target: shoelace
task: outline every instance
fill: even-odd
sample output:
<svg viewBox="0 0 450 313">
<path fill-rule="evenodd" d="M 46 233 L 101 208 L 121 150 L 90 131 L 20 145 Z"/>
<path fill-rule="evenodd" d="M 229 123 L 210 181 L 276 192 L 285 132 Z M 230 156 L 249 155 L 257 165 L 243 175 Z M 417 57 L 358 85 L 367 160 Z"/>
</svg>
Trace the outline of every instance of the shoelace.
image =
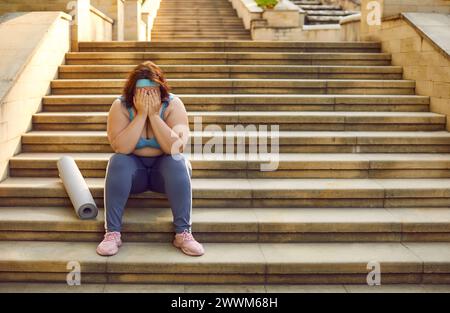
<svg viewBox="0 0 450 313">
<path fill-rule="evenodd" d="M 193 235 L 188 231 L 186 229 L 184 232 L 183 230 L 182 237 L 183 235 L 183 240 L 189 241 L 193 241 L 194 239 Z"/>
<path fill-rule="evenodd" d="M 108 241 L 115 241 L 117 237 L 117 234 L 113 233 L 106 233 L 105 235 L 105 239 L 103 240 Z"/>
</svg>

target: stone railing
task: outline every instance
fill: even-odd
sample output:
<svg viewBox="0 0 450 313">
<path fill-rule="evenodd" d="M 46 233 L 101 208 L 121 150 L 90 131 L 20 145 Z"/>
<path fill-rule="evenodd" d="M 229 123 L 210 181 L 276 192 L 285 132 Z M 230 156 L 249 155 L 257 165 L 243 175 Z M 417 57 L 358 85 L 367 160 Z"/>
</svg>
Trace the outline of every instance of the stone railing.
<svg viewBox="0 0 450 313">
<path fill-rule="evenodd" d="M 378 0 L 382 6 L 382 16 L 385 18 L 397 16 L 401 13 L 408 12 L 448 13 L 449 15 L 450 11 L 450 0 L 383 0 Z M 362 5 L 366 4 L 368 0 L 362 0 Z"/>
<path fill-rule="evenodd" d="M 288 40 L 294 40 L 298 37 L 304 23 L 304 11 L 288 0 L 282 0 L 276 5 L 274 9 L 264 9 L 258 6 L 254 0 L 229 0 L 236 10 L 238 15 L 243 21 L 245 28 L 251 30 L 251 35 L 253 40 L 271 40 L 275 41 Z"/>
<path fill-rule="evenodd" d="M 123 0 L 42 0 L 40 1 L 2 1 L 0 4 L 0 14 L 11 12 L 49 11 L 61 11 L 70 14 L 73 18 L 71 25 L 71 47 L 74 52 L 78 50 L 77 45 L 78 41 L 97 41 L 112 40 L 113 34 L 114 17 L 109 17 L 108 12 L 115 12 L 114 8 L 117 8 L 117 3 Z"/>
<path fill-rule="evenodd" d="M 236 11 L 238 16 L 243 20 L 244 26 L 247 29 L 251 29 L 252 23 L 253 21 L 262 20 L 262 14 L 264 10 L 258 6 L 254 0 L 229 0 L 232 4 L 233 7 Z"/>
<path fill-rule="evenodd" d="M 22 134 L 32 129 L 32 115 L 41 110 L 42 97 L 49 93 L 51 81 L 57 77 L 58 68 L 64 61 L 65 56 L 70 47 L 70 24 L 72 20 L 71 16 L 62 12 L 20 12 L 8 13 L 0 17 L 0 53 L 2 60 L 2 69 L 0 73 L 0 181 L 8 176 L 8 162 L 9 158 L 20 152 Z"/>
<path fill-rule="evenodd" d="M 114 24 L 114 20 L 109 17 L 98 9 L 91 5 L 90 8 L 90 29 L 91 33 L 90 36 L 90 41 L 112 41 L 112 29 L 113 29 L 112 25 Z"/>
<path fill-rule="evenodd" d="M 357 14 L 350 15 L 345 17 L 340 20 L 340 40 L 343 41 L 360 41 L 360 29 L 361 13 L 357 13 Z"/>
</svg>

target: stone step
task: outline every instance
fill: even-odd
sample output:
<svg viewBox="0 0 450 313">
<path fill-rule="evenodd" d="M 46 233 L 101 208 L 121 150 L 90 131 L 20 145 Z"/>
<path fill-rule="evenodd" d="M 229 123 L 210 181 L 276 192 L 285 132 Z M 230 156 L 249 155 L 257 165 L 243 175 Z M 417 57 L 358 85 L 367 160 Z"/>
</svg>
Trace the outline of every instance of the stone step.
<svg viewBox="0 0 450 313">
<path fill-rule="evenodd" d="M 311 209 L 303 208 L 198 208 L 193 211 L 193 231 L 200 242 L 245 243 L 253 242 L 272 243 L 316 242 L 450 242 L 450 208 L 425 208 L 315 208 Z M 76 216 L 72 207 L 0 207 L 0 241 L 10 240 L 19 241 L 27 240 L 97 242 L 102 240 L 104 232 L 104 210 L 100 209 L 97 218 L 92 220 L 81 220 Z M 167 208 L 126 208 L 123 222 L 122 237 L 125 242 L 170 242 L 174 232 L 172 212 Z"/>
<path fill-rule="evenodd" d="M 194 4 L 193 7 L 185 5 L 175 6 L 160 6 L 157 12 L 157 19 L 160 18 L 162 19 L 168 16 L 176 16 L 177 12 L 190 18 L 197 17 L 200 19 L 203 17 L 208 18 L 215 18 L 213 17 L 223 18 L 223 15 L 219 13 L 224 13 L 225 16 L 228 15 L 232 17 L 237 18 L 237 13 L 231 5 L 227 6 L 199 6 Z M 197 15 L 193 14 L 189 15 L 189 12 L 196 13 L 211 13 L 206 15 Z"/>
<path fill-rule="evenodd" d="M 175 30 L 168 27 L 160 27 L 156 29 L 152 30 L 152 34 L 151 35 L 152 39 L 159 37 L 166 37 L 170 36 L 182 38 L 183 37 L 206 36 L 216 37 L 223 36 L 230 36 L 241 37 L 245 35 L 250 37 L 250 31 L 243 29 L 228 29 L 228 26 L 223 26 L 227 28 L 227 29 L 206 29 L 200 26 L 193 26 L 188 29 L 182 32 Z M 191 40 L 190 38 L 186 40 Z"/>
<path fill-rule="evenodd" d="M 66 54 L 66 65 L 104 65 L 127 64 L 136 65 L 145 60 L 151 60 L 155 62 L 159 65 L 172 64 L 245 64 L 250 65 L 255 64 L 272 65 L 276 64 L 301 65 L 390 65 L 391 55 L 386 53 L 332 53 L 306 52 L 304 53 L 284 52 L 189 52 L 115 52 L 70 52 Z"/>
<path fill-rule="evenodd" d="M 251 155 L 235 155 L 232 159 L 222 155 L 192 153 L 188 155 L 192 165 L 194 178 L 325 178 L 450 178 L 450 154 L 384 154 L 380 153 L 370 154 L 340 154 L 324 153 L 306 154 L 282 153 L 277 156 L 277 166 L 275 171 L 262 171 L 261 165 L 269 162 L 273 156 L 269 154 Z M 64 155 L 73 157 L 84 177 L 104 178 L 106 174 L 106 166 L 112 153 L 76 153 L 63 152 L 59 153 L 21 153 L 10 158 L 9 163 L 9 177 L 58 177 L 57 160 Z"/>
<path fill-rule="evenodd" d="M 81 277 L 83 283 L 207 283 L 211 284 L 230 283 L 272 284 L 289 283 L 354 283 L 365 284 L 369 270 L 367 265 L 376 260 L 382 268 L 383 284 L 396 283 L 443 283 L 449 281 L 450 259 L 450 247 L 448 243 L 219 243 L 205 244 L 206 254 L 198 259 L 184 255 L 169 243 L 135 243 L 125 242 L 118 254 L 108 258 L 97 255 L 95 251 L 96 243 L 41 241 L 2 241 L 0 245 L 0 281 L 66 282 L 69 262 L 77 260 L 83 270 Z"/>
<path fill-rule="evenodd" d="M 411 111 L 429 112 L 429 97 L 413 95 L 343 95 L 302 95 L 282 94 L 272 95 L 268 94 L 262 95 L 254 95 L 250 94 L 242 95 L 231 94 L 223 95 L 212 94 L 206 95 L 194 95 L 176 94 L 183 102 L 188 111 L 194 110 L 201 111 L 303 111 Z M 43 110 L 47 112 L 63 112 L 67 111 L 74 112 L 108 112 L 112 103 L 120 94 L 114 95 L 50 95 L 43 97 Z"/>
<path fill-rule="evenodd" d="M 292 0 L 290 1 L 298 5 L 320 5 L 322 4 L 321 1 L 315 0 Z"/>
<path fill-rule="evenodd" d="M 240 52 L 244 51 L 248 52 L 257 51 L 264 52 L 294 52 L 298 53 L 303 52 L 380 52 L 380 43 L 376 42 L 319 42 L 297 41 L 285 42 L 263 41 L 199 41 L 177 42 L 168 41 L 164 42 L 142 41 L 108 41 L 104 42 L 79 42 L 79 48 L 81 52 L 116 52 L 123 51 L 130 52 L 137 51 L 146 52 L 155 51 L 168 52 L 173 51 L 184 52 L 206 52 L 210 51 L 221 52 Z M 194 24 L 208 26 L 208 24 L 198 22 Z M 185 21 L 181 21 L 180 25 L 186 27 Z M 171 22 L 166 25 L 174 25 Z"/>
<path fill-rule="evenodd" d="M 327 79 L 167 79 L 174 93 L 211 94 L 211 93 L 228 94 L 264 94 L 268 93 L 277 94 L 364 94 L 368 95 L 379 94 L 388 95 L 392 94 L 403 95 L 410 95 L 415 94 L 415 81 L 409 80 L 349 80 Z M 51 86 L 52 94 L 58 95 L 67 94 L 116 94 L 121 93 L 126 80 L 124 79 L 56 79 L 51 82 Z"/>
<path fill-rule="evenodd" d="M 313 16 L 345 16 L 353 14 L 357 13 L 356 12 L 340 10 L 306 10 L 305 12 L 307 13 L 308 17 Z"/>
<path fill-rule="evenodd" d="M 185 21 L 187 25 L 191 26 L 199 23 L 200 20 L 204 24 L 219 24 L 223 25 L 223 30 L 226 31 L 226 25 L 235 24 L 240 25 L 242 29 L 245 29 L 244 25 L 242 20 L 236 17 L 229 17 L 225 16 L 221 18 L 213 18 L 199 17 L 198 19 L 194 17 L 186 15 L 184 16 L 175 15 L 173 16 L 168 16 L 162 19 L 161 21 L 154 24 L 155 27 L 159 27 L 161 25 L 179 25 L 181 21 Z M 191 28 L 186 28 L 187 31 Z"/>
<path fill-rule="evenodd" d="M 154 39 L 166 37 L 174 37 L 178 38 L 187 37 L 197 37 L 195 36 L 204 37 L 245 37 L 250 36 L 250 32 L 243 30 L 230 30 L 226 31 L 218 30 L 205 30 L 199 27 L 197 28 L 191 29 L 180 34 L 180 32 L 176 30 L 166 29 L 161 29 L 152 33 L 152 38 Z"/>
<path fill-rule="evenodd" d="M 207 208 L 211 207 L 226 208 L 261 207 L 309 208 L 330 207 L 336 208 L 345 207 L 367 208 L 416 207 L 448 207 L 450 203 L 450 179 L 298 179 L 278 178 L 272 179 L 222 179 L 192 178 L 193 207 L 200 208 Z M 70 206 L 71 204 L 60 178 L 40 177 L 8 177 L 0 183 L 0 206 Z M 128 207 L 158 207 L 165 208 L 170 207 L 165 194 L 146 191 L 138 194 L 131 194 L 127 202 Z M 103 207 L 104 185 L 104 178 L 85 178 L 87 184 L 98 207 Z"/>
<path fill-rule="evenodd" d="M 212 5 L 208 6 L 206 5 L 194 7 L 186 6 L 170 6 L 160 5 L 159 10 L 156 12 L 161 13 L 173 12 L 176 13 L 177 11 L 182 12 L 188 12 L 191 10 L 195 12 L 196 11 L 227 11 L 236 12 L 232 6 L 233 5 Z"/>
<path fill-rule="evenodd" d="M 157 12 L 161 14 L 156 15 L 156 19 L 160 18 L 165 20 L 169 19 L 183 19 L 195 21 L 200 20 L 212 21 L 217 20 L 224 20 L 229 19 L 234 20 L 239 19 L 234 11 L 226 10 L 199 10 L 194 9 L 187 11 L 176 11 L 172 10 L 164 12 Z"/>
<path fill-rule="evenodd" d="M 71 286 L 65 282 L 61 283 L 27 283 L 8 282 L 4 283 L 0 283 L 0 291 L 8 293 L 41 293 L 45 292 L 50 293 L 78 292 L 113 293 L 140 293 L 145 292 L 149 293 L 162 292 L 178 294 L 183 293 L 265 293 L 272 294 L 293 292 L 298 293 L 372 293 L 376 292 L 393 293 L 450 293 L 450 285 L 414 284 L 397 284 L 373 286 L 361 284 L 332 284 L 328 285 L 320 284 L 271 284 L 221 284 L 212 286 L 211 284 L 141 284 L 119 283 L 121 284 L 107 283 L 103 284 L 87 283 Z"/>
<path fill-rule="evenodd" d="M 153 35 L 152 40 L 157 41 L 164 41 L 171 40 L 175 41 L 196 40 L 201 40 L 205 41 L 216 40 L 231 40 L 229 41 L 238 40 L 248 40 L 250 37 L 250 35 L 216 35 L 203 35 L 199 36 L 199 35 L 175 36 L 172 36 L 168 35 L 170 36 L 154 36 Z M 177 62 L 174 64 L 178 64 Z"/>
<path fill-rule="evenodd" d="M 262 78 L 266 79 L 271 78 L 326 79 L 402 79 L 402 67 L 396 66 L 331 66 L 309 65 L 161 65 L 160 67 L 168 79 L 177 78 Z M 125 79 L 129 73 L 133 70 L 134 66 L 130 65 L 60 65 L 58 73 L 58 79 Z"/>
<path fill-rule="evenodd" d="M 160 26 L 152 28 L 152 32 L 153 36 L 165 35 L 170 34 L 183 35 L 190 34 L 188 35 L 195 34 L 240 34 L 244 33 L 245 34 L 249 34 L 249 31 L 240 26 L 240 28 L 236 27 L 232 27 L 226 26 L 226 30 L 219 26 L 204 28 L 200 26 L 196 26 L 190 27 L 187 31 L 186 28 L 182 31 L 176 27 L 168 26 Z"/>
<path fill-rule="evenodd" d="M 236 145 L 248 152 L 249 142 L 267 139 L 269 145 L 274 145 L 278 142 L 279 152 L 284 153 L 320 153 L 324 152 L 333 153 L 378 153 L 382 152 L 399 153 L 450 153 L 450 133 L 446 131 L 407 131 L 389 132 L 377 131 L 373 132 L 367 131 L 281 131 L 272 137 L 271 133 L 272 127 L 265 127 L 267 132 L 239 131 L 228 133 L 221 131 L 197 131 L 191 132 L 190 142 L 195 143 L 194 148 L 206 149 L 210 144 L 211 139 L 218 141 L 216 148 L 222 147 L 224 152 L 227 143 Z M 31 131 L 22 135 L 22 152 L 113 152 L 107 137 L 105 131 Z M 226 142 L 227 136 L 232 142 Z M 273 151 L 268 146 L 268 152 Z M 189 143 L 187 150 L 191 147 Z"/>
<path fill-rule="evenodd" d="M 201 31 L 197 33 L 186 33 L 179 35 L 175 32 L 170 32 L 156 35 L 152 35 L 152 40 L 158 41 L 159 40 L 164 40 L 170 38 L 173 40 L 186 40 L 184 39 L 193 40 L 196 38 L 203 40 L 217 39 L 230 40 L 248 39 L 250 35 L 246 33 L 202 33 Z"/>
<path fill-rule="evenodd" d="M 245 32 L 247 33 L 248 31 L 244 29 L 242 25 L 226 25 L 227 29 L 225 30 L 223 29 L 224 25 L 219 24 L 215 25 L 212 25 L 206 28 L 201 25 L 194 25 L 189 27 L 189 32 L 196 31 L 213 32 L 224 32 L 228 33 L 238 31 Z M 152 31 L 155 35 L 165 31 L 184 32 L 188 32 L 186 29 L 186 25 L 181 24 L 179 25 L 175 25 L 153 25 Z"/>
<path fill-rule="evenodd" d="M 213 23 L 215 24 L 220 23 L 224 24 L 235 23 L 239 24 L 244 29 L 243 20 L 235 16 L 219 16 L 217 17 L 205 16 L 197 18 L 192 16 L 192 15 L 183 15 L 185 16 L 174 15 L 162 17 L 157 17 L 155 21 L 154 25 L 167 24 L 179 24 L 184 21 L 189 25 L 199 23 Z"/>
<path fill-rule="evenodd" d="M 260 112 L 256 111 L 242 112 L 213 112 L 189 111 L 188 116 L 192 131 L 195 127 L 194 123 L 197 119 L 197 126 L 201 129 L 210 125 L 219 126 L 223 131 L 228 126 L 244 125 L 244 127 L 264 124 L 269 125 L 278 125 L 281 131 L 298 130 L 359 130 L 382 131 L 389 130 L 393 131 L 412 130 L 446 130 L 446 115 L 429 112 L 325 112 L 320 111 L 300 112 Z M 106 130 L 108 112 L 41 112 L 32 115 L 33 130 Z"/>
<path fill-rule="evenodd" d="M 189 8 L 226 8 L 231 7 L 231 4 L 227 2 L 207 1 L 189 1 Z M 186 1 L 169 1 L 165 0 L 167 1 L 162 1 L 159 7 L 161 9 L 168 8 L 172 8 L 176 9 L 178 8 L 182 8 L 186 5 Z"/>
<path fill-rule="evenodd" d="M 304 10 L 333 10 L 331 11 L 341 10 L 342 8 L 338 5 L 311 5 L 307 4 L 309 5 L 298 5 Z M 295 1 L 294 2 L 295 4 Z"/>
<path fill-rule="evenodd" d="M 310 24 L 327 24 L 329 23 L 338 24 L 342 17 L 336 16 L 317 16 L 310 15 L 306 16 L 306 21 Z"/>
</svg>

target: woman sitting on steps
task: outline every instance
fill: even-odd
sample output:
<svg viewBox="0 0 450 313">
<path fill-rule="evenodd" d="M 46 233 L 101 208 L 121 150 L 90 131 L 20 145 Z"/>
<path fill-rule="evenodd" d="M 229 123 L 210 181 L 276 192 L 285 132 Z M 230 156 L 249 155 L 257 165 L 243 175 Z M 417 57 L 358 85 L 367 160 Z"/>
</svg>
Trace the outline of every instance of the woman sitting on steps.
<svg viewBox="0 0 450 313">
<path fill-rule="evenodd" d="M 137 66 L 129 75 L 121 97 L 115 100 L 111 106 L 108 117 L 107 126 L 108 139 L 115 153 L 110 158 L 107 166 L 104 193 L 105 223 L 106 234 L 103 241 L 97 246 L 97 253 L 104 256 L 110 256 L 116 254 L 121 244 L 121 233 L 122 217 L 129 194 L 137 194 L 149 190 L 167 194 L 171 206 L 175 231 L 174 246 L 181 249 L 185 254 L 196 256 L 204 254 L 204 247 L 196 241 L 191 233 L 192 199 L 191 179 L 192 171 L 189 162 L 182 153 L 189 137 L 189 127 L 187 115 L 184 105 L 178 97 L 168 92 L 169 87 L 160 68 L 152 62 L 148 61 Z"/>
</svg>

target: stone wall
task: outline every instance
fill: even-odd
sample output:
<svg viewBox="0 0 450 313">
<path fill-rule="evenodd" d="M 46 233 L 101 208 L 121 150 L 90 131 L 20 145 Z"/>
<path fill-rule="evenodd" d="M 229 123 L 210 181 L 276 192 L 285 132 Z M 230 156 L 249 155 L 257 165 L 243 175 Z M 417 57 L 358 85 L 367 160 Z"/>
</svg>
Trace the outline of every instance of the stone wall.
<svg viewBox="0 0 450 313">
<path fill-rule="evenodd" d="M 450 40 L 447 41 L 447 46 L 449 50 L 446 52 L 444 48 L 438 46 L 428 37 L 423 34 L 418 28 L 407 21 L 405 15 L 399 16 L 401 17 L 384 20 L 379 27 L 370 27 L 367 32 L 361 32 L 361 40 L 370 40 L 381 41 L 383 51 L 392 54 L 392 61 L 393 65 L 403 66 L 404 78 L 416 81 L 416 92 L 420 95 L 430 96 L 431 102 L 431 111 L 447 115 L 447 129 L 450 130 L 450 58 L 449 54 L 450 50 Z M 425 21 L 436 25 L 431 28 L 426 28 L 437 32 L 434 38 L 439 40 L 439 34 L 445 35 L 445 31 L 439 31 L 436 27 L 439 15 L 444 16 L 440 14 L 433 14 L 433 16 L 427 16 Z M 446 41 L 446 36 L 442 40 Z"/>
</svg>

